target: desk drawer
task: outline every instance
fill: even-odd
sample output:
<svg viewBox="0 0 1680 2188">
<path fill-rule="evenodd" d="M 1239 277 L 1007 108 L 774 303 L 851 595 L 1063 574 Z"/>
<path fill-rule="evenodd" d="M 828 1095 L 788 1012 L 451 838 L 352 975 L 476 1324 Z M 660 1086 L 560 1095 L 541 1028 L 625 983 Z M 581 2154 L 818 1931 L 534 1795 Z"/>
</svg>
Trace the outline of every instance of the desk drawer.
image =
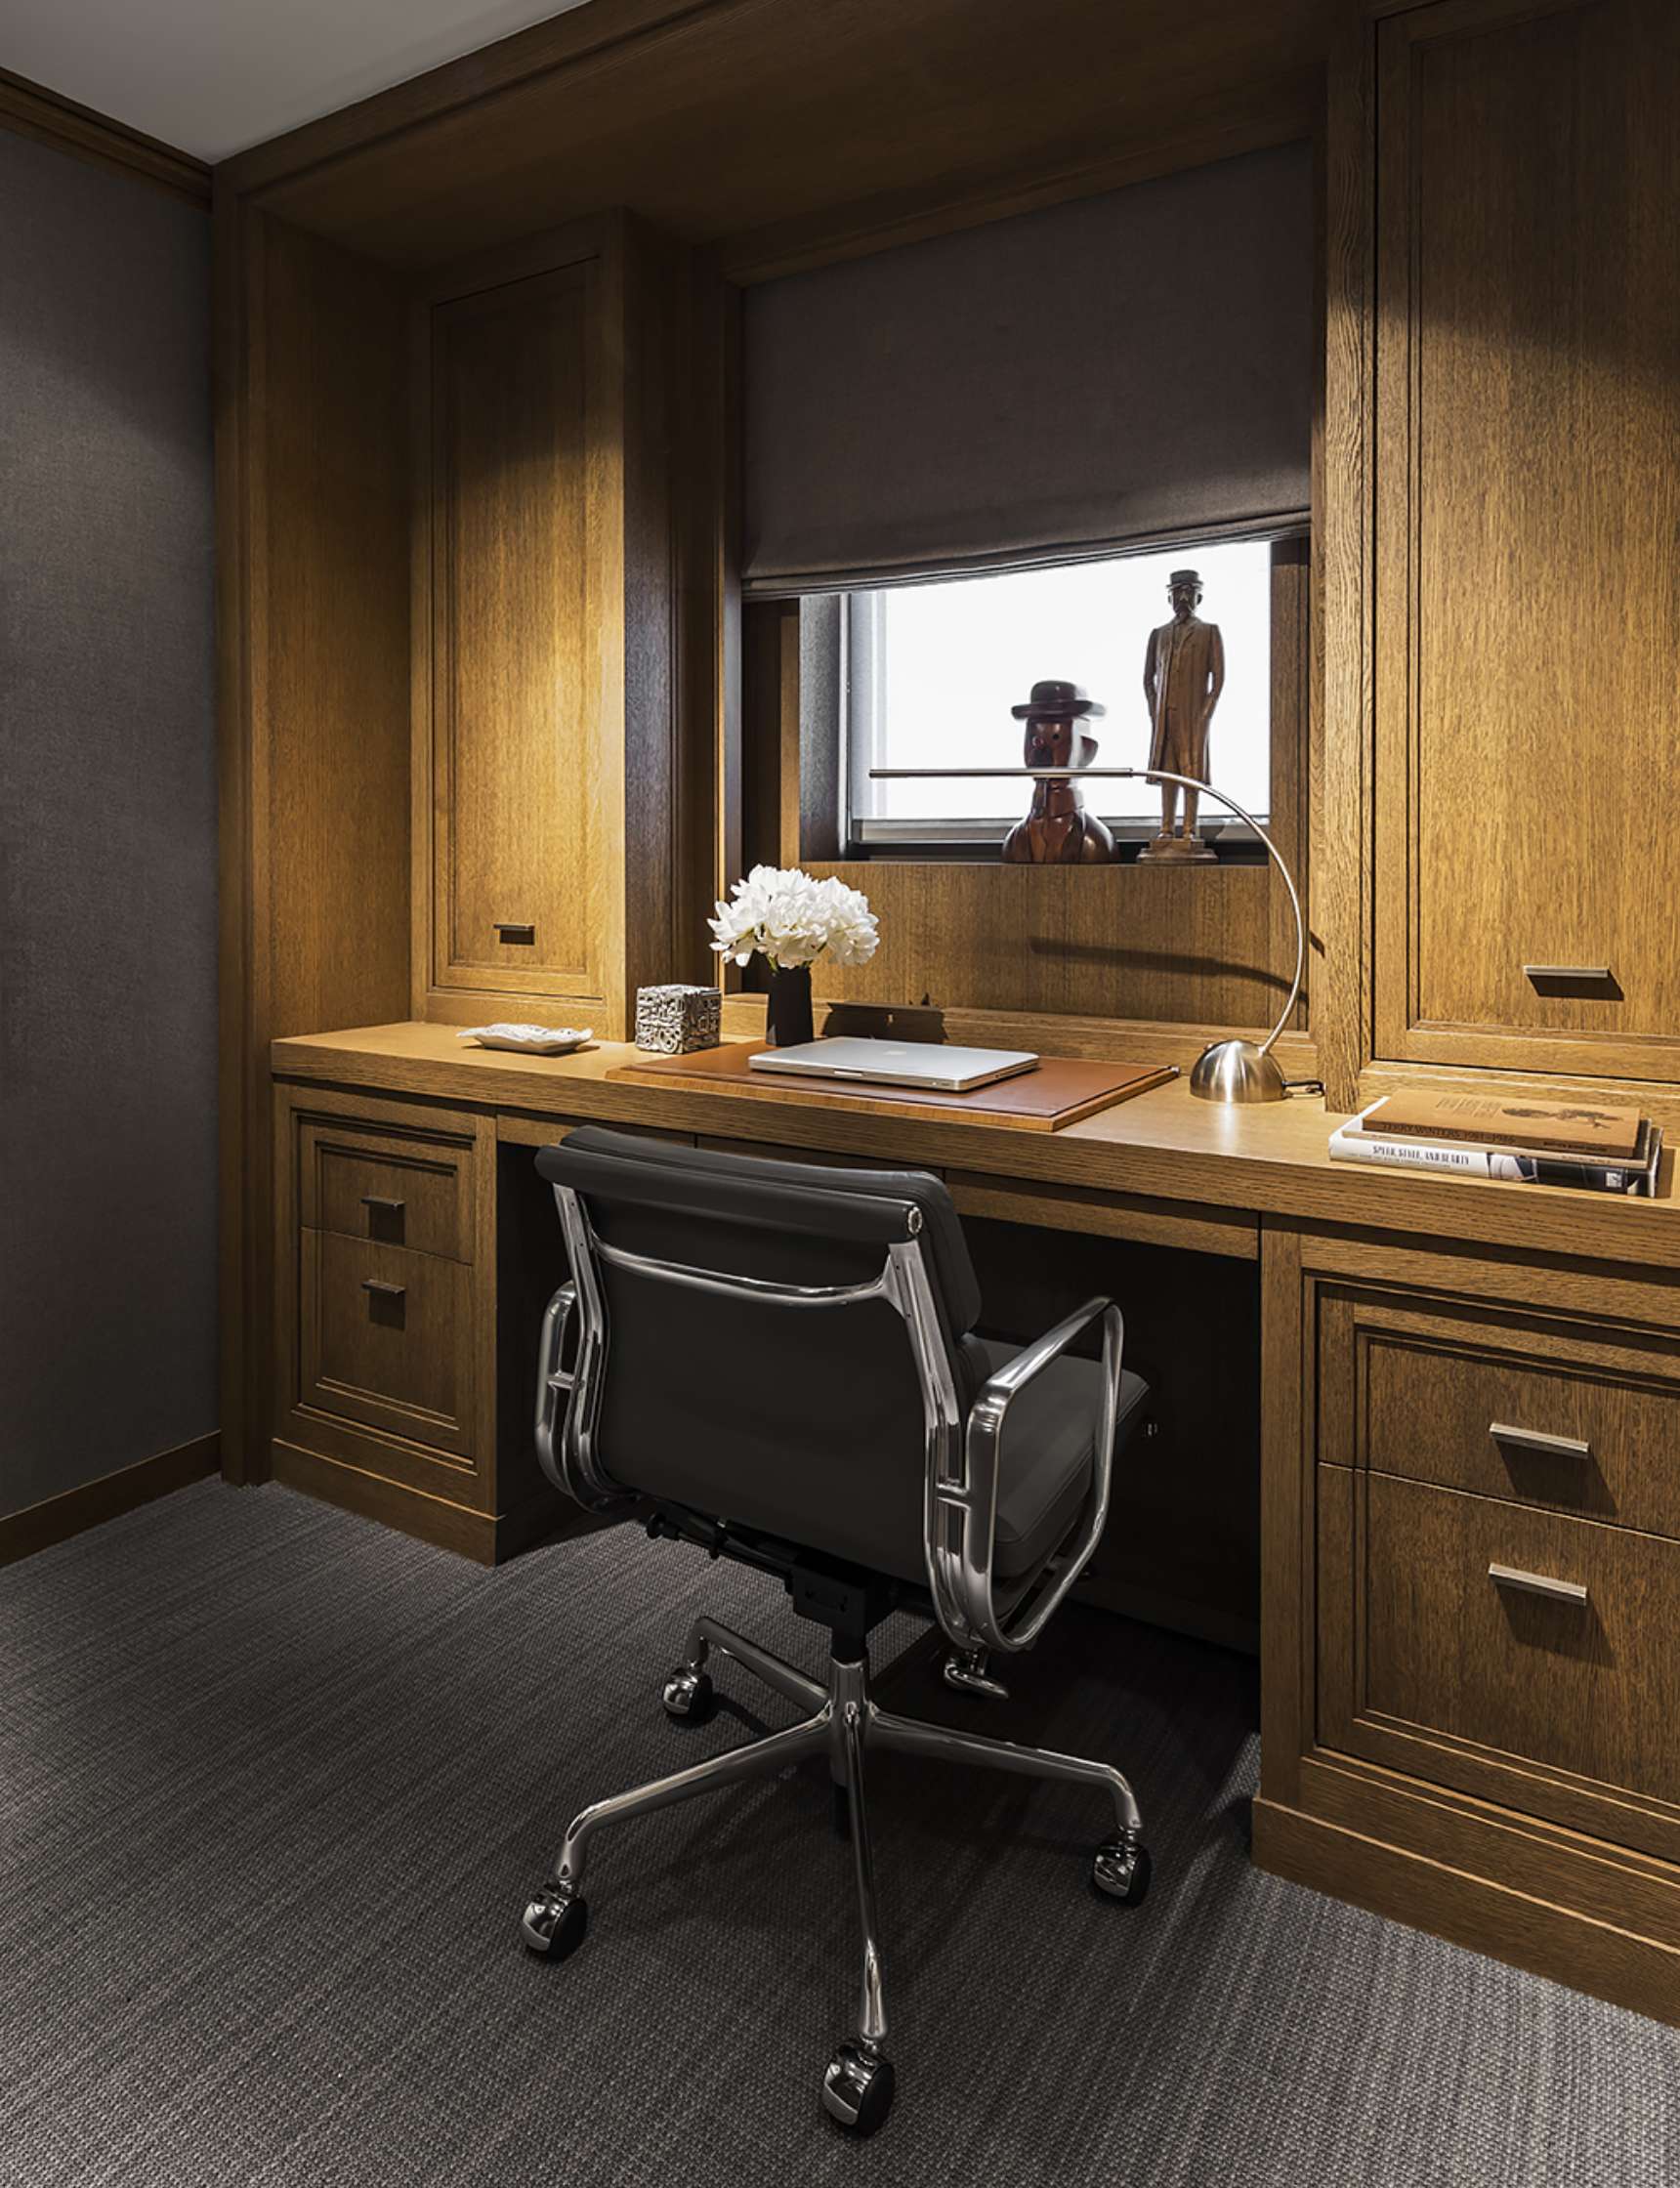
<svg viewBox="0 0 1680 2188">
<path fill-rule="evenodd" d="M 311 1229 L 301 1235 L 300 1401 L 303 1405 L 464 1458 L 470 1457 L 473 1410 L 472 1269 L 447 1258 Z"/>
<path fill-rule="evenodd" d="M 473 1175 L 469 1152 L 456 1141 L 382 1133 L 354 1122 L 339 1125 L 313 1119 L 300 1126 L 299 1162 L 300 1219 L 304 1227 L 462 1261 L 473 1260 Z"/>
<path fill-rule="evenodd" d="M 1321 1459 L 1680 1537 L 1680 1351 L 1659 1333 L 1642 1336 L 1587 1323 L 1526 1317 L 1519 1312 L 1431 1305 L 1401 1294 L 1352 1289 L 1324 1294 L 1321 1322 Z"/>
<path fill-rule="evenodd" d="M 1672 1858 L 1680 1831 L 1680 1542 L 1389 1476 L 1321 1468 L 1320 1585 L 1322 1602 L 1321 1738 L 1326 1746 Z"/>
</svg>

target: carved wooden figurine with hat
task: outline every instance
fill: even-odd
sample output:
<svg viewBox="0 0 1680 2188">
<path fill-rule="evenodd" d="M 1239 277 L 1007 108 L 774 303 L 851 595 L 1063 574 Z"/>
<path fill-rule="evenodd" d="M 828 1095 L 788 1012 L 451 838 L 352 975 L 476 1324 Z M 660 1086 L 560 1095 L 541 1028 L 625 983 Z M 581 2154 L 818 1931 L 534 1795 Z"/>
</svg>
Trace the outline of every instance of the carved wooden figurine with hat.
<svg viewBox="0 0 1680 2188">
<path fill-rule="evenodd" d="M 1150 767 L 1208 781 L 1209 728 L 1225 676 L 1223 645 L 1219 626 L 1202 621 L 1196 612 L 1203 594 L 1198 571 L 1186 568 L 1172 571 L 1166 581 L 1173 619 L 1152 631 L 1147 646 L 1143 682 L 1152 721 Z M 1196 833 L 1199 792 L 1185 788 L 1183 834 L 1175 826 L 1180 785 L 1163 780 L 1161 832 L 1140 852 L 1140 860 L 1205 863 L 1216 856 Z"/>
<path fill-rule="evenodd" d="M 1068 768 L 1070 776 L 1034 783 L 1029 815 L 1008 831 L 1001 854 L 1005 863 L 1111 863 L 1114 856 L 1113 836 L 1102 820 L 1085 809 L 1082 794 L 1071 779 L 1071 772 L 1090 767 L 1099 745 L 1082 724 L 1103 715 L 1106 709 L 1075 684 L 1058 678 L 1035 681 L 1029 701 L 1011 708 L 1014 718 L 1025 722 L 1024 765 L 1029 769 Z"/>
</svg>

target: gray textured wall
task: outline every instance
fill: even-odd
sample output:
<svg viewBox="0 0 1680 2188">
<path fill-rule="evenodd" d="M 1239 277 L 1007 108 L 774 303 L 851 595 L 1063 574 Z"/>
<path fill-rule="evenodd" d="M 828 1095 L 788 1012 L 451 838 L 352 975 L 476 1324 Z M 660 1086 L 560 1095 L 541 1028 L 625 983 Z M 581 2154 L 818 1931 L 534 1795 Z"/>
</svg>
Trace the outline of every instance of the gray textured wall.
<svg viewBox="0 0 1680 2188">
<path fill-rule="evenodd" d="M 213 729 L 212 473 L 208 354 L 209 221 L 203 210 L 0 129 L 0 1515 L 200 1436 L 216 1427 L 216 796 Z"/>
</svg>

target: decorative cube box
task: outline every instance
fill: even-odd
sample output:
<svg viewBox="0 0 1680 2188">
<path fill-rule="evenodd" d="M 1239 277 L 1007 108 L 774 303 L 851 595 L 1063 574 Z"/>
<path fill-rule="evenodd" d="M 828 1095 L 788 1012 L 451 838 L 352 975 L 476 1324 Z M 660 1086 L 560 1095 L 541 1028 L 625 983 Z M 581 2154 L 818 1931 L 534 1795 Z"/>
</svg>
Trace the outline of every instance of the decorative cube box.
<svg viewBox="0 0 1680 2188">
<path fill-rule="evenodd" d="M 722 992 L 716 988 L 673 984 L 638 989 L 634 1039 L 637 1048 L 662 1054 L 679 1054 L 720 1045 Z"/>
</svg>

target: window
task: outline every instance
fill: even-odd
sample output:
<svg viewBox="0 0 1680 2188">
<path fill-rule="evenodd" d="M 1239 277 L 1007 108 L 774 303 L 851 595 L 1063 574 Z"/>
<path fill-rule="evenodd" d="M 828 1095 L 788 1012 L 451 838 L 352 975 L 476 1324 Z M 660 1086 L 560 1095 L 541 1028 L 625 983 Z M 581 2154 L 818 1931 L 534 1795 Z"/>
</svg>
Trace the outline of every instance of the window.
<svg viewBox="0 0 1680 2188">
<path fill-rule="evenodd" d="M 1092 730 L 1101 742 L 1096 765 L 1144 767 L 1149 759 L 1151 727 L 1142 677 L 1149 632 L 1171 617 L 1165 583 L 1170 569 L 1193 566 L 1204 584 L 1199 613 L 1222 632 L 1227 676 L 1210 730 L 1209 778 L 1262 820 L 1271 807 L 1272 541 L 1247 539 L 1012 572 L 849 593 L 843 619 L 848 756 L 843 838 L 855 845 L 995 843 L 1026 808 L 1029 784 L 988 779 L 872 780 L 875 767 L 1021 766 L 1023 730 L 1010 711 L 1041 677 L 1075 681 L 1107 709 Z M 1087 802 L 1128 839 L 1142 839 L 1158 825 L 1160 792 L 1143 781 L 1097 780 L 1086 789 Z M 1203 834 L 1247 835 L 1221 808 L 1203 803 Z"/>
</svg>

